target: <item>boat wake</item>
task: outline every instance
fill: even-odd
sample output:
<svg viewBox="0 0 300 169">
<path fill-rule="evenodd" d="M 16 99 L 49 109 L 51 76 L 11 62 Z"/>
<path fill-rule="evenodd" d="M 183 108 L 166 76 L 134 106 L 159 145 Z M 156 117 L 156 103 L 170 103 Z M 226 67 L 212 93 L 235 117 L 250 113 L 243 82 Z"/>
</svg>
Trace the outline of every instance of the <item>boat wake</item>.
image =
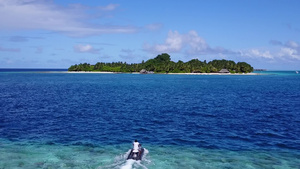
<svg viewBox="0 0 300 169">
<path fill-rule="evenodd" d="M 122 169 L 132 169 L 133 166 L 136 161 L 131 159 L 130 159 L 125 162 L 127 163 L 120 168 Z"/>
<path fill-rule="evenodd" d="M 127 161 L 127 158 L 131 151 L 131 149 L 130 149 L 124 154 L 120 155 L 116 157 L 115 158 L 114 163 L 109 165 L 104 166 L 100 166 L 96 169 L 112 169 L 110 168 L 117 169 L 135 169 L 139 168 L 144 169 L 148 169 L 143 163 L 145 162 L 147 164 L 151 162 L 151 161 L 146 158 L 146 157 L 149 152 L 148 150 L 144 148 L 144 153 L 142 161 L 138 160 L 128 159 Z"/>
<path fill-rule="evenodd" d="M 121 169 L 126 169 L 139 168 L 148 169 L 147 167 L 140 163 L 142 162 L 139 160 L 128 159 L 127 161 L 126 159 L 126 163 L 122 166 L 121 165 Z M 144 151 L 143 160 L 147 161 L 146 160 L 146 156 L 149 152 L 148 150 L 144 148 Z M 126 153 L 126 155 L 130 155 L 128 154 L 132 151 L 130 150 Z"/>
</svg>

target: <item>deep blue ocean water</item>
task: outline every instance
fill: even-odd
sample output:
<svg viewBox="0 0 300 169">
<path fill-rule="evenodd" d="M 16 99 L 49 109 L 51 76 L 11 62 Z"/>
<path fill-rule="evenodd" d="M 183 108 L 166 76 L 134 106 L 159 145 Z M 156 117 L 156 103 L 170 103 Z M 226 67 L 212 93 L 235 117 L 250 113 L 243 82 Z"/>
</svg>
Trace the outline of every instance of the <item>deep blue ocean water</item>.
<svg viewBox="0 0 300 169">
<path fill-rule="evenodd" d="M 176 75 L 154 74 L 149 75 L 133 74 L 95 74 L 51 72 L 38 70 L 32 71 L 7 71 L 1 70 L 0 78 L 0 168 L 300 168 L 300 75 L 294 71 L 286 72 L 264 72 L 264 75 Z M 147 149 L 144 158 L 141 162 L 125 161 L 133 140 L 136 139 Z"/>
</svg>

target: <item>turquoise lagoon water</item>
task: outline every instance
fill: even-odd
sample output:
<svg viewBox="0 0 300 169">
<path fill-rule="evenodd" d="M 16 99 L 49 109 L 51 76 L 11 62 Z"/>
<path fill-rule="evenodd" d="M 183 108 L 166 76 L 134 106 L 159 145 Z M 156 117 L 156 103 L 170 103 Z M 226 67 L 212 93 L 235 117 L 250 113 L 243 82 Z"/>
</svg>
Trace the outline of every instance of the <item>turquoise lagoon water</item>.
<svg viewBox="0 0 300 169">
<path fill-rule="evenodd" d="M 121 168 L 191 168 L 243 168 L 247 169 L 260 168 L 293 168 L 298 169 L 300 162 L 299 153 L 292 151 L 286 151 L 274 150 L 270 151 L 264 150 L 244 150 L 238 151 L 214 149 L 208 149 L 191 146 L 168 146 L 147 145 L 148 151 L 141 162 L 125 161 L 128 154 L 128 148 L 129 144 L 125 144 L 89 147 L 91 146 L 58 145 L 32 144 L 26 143 L 2 143 L 0 148 L 1 154 L 0 159 L 1 168 L 24 168 L 28 169 L 35 168 L 89 168 L 98 169 Z"/>
<path fill-rule="evenodd" d="M 293 72 L 274 72 L 260 76 L 159 75 L 119 74 L 87 74 L 43 73 L 39 71 L 1 71 L 0 76 L 0 168 L 93 168 L 97 169 L 120 168 L 256 168 L 299 168 L 300 158 L 300 77 Z M 133 139 L 138 139 L 147 150 L 142 161 L 126 161 Z"/>
</svg>

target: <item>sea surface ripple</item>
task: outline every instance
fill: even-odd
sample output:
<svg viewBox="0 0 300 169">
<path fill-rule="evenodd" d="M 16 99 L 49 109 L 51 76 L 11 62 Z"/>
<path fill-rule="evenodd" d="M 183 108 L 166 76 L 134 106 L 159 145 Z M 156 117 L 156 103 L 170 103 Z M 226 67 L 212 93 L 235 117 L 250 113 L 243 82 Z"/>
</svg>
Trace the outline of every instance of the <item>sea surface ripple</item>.
<svg viewBox="0 0 300 169">
<path fill-rule="evenodd" d="M 21 139 L 65 143 L 117 144 L 127 142 L 136 138 L 146 143 L 178 145 L 196 145 L 200 147 L 234 149 L 271 148 L 283 148 L 300 149 L 299 139 L 300 127 L 300 80 L 298 76 L 285 77 L 271 76 L 199 76 L 167 75 L 97 74 L 29 74 L 1 74 L 0 92 L 1 116 L 1 128 L 0 133 L 2 138 L 17 140 Z"/>
<path fill-rule="evenodd" d="M 136 138 L 151 149 L 151 145 L 160 146 L 181 146 L 185 147 L 194 146 L 200 148 L 216 150 L 244 151 L 253 150 L 292 150 L 299 153 L 300 143 L 300 76 L 271 75 L 251 76 L 233 76 L 161 75 L 155 74 L 151 75 L 129 74 L 79 74 L 57 73 L 0 73 L 0 138 L 16 142 L 29 142 L 50 145 L 56 144 L 63 145 L 83 145 L 87 146 L 116 145 L 132 142 Z"/>
</svg>

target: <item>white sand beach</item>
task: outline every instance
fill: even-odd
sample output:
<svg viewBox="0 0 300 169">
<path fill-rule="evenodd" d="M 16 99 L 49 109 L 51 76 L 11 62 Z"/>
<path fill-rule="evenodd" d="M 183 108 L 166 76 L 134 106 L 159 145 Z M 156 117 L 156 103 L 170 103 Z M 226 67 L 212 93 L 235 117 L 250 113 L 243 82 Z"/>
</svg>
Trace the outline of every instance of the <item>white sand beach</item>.
<svg viewBox="0 0 300 169">
<path fill-rule="evenodd" d="M 86 73 L 101 74 L 113 74 L 113 73 L 117 74 L 118 73 L 122 73 L 120 72 L 107 72 L 93 71 L 68 71 L 65 73 Z"/>
<path fill-rule="evenodd" d="M 258 73 L 169 73 L 167 74 L 178 75 L 261 75 Z"/>
<path fill-rule="evenodd" d="M 178 75 L 261 75 L 258 73 L 154 73 L 157 74 L 161 74 Z M 101 74 L 120 74 L 125 72 L 109 72 L 93 71 L 68 71 L 65 73 L 84 73 Z M 138 72 L 133 72 L 131 73 L 127 73 L 130 74 L 141 74 Z"/>
</svg>

